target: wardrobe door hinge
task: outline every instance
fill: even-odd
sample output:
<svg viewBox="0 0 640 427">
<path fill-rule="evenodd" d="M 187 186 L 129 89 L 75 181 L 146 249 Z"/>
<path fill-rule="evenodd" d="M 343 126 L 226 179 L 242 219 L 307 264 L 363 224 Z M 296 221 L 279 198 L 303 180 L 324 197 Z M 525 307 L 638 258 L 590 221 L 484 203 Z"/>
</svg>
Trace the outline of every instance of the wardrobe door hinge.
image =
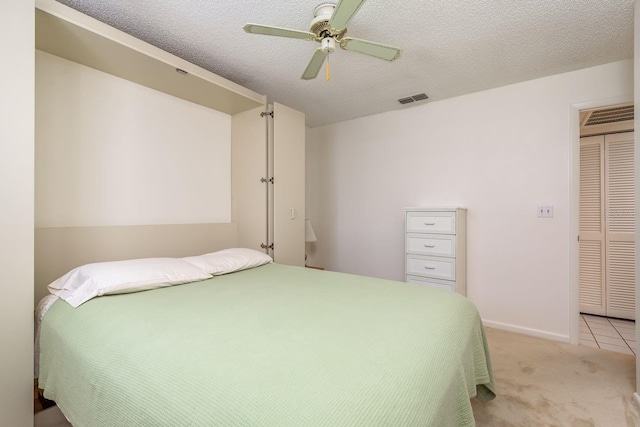
<svg viewBox="0 0 640 427">
<path fill-rule="evenodd" d="M 269 245 L 265 245 L 264 243 L 261 243 L 260 247 L 263 249 L 269 249 L 274 250 L 274 245 L 273 243 Z"/>
<path fill-rule="evenodd" d="M 265 183 L 270 182 L 272 184 L 274 184 L 274 177 L 272 177 L 268 179 L 266 178 L 261 178 L 260 181 L 261 183 Z"/>
<path fill-rule="evenodd" d="M 274 114 L 272 110 L 271 112 L 261 112 L 260 115 L 262 117 L 269 116 L 273 118 L 274 118 Z"/>
</svg>

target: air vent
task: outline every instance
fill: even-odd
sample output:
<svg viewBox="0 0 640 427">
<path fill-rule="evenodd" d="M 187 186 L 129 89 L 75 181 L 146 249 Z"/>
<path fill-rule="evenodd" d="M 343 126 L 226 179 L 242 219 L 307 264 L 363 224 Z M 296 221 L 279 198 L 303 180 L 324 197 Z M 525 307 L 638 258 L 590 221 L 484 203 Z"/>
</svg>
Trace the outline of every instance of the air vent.
<svg viewBox="0 0 640 427">
<path fill-rule="evenodd" d="M 591 126 L 614 123 L 623 121 L 634 120 L 634 105 L 629 105 L 627 106 L 616 107 L 593 111 L 587 120 L 584 124 L 584 126 Z"/>
<path fill-rule="evenodd" d="M 407 104 L 412 102 L 425 100 L 429 98 L 428 97 L 425 93 L 420 93 L 422 94 L 418 94 L 411 96 L 407 97 L 398 99 L 399 104 Z"/>
<path fill-rule="evenodd" d="M 586 136 L 601 135 L 609 133 L 626 132 L 634 130 L 634 107 L 633 103 L 627 103 L 623 104 L 613 105 L 606 107 L 580 111 L 580 137 Z"/>
</svg>

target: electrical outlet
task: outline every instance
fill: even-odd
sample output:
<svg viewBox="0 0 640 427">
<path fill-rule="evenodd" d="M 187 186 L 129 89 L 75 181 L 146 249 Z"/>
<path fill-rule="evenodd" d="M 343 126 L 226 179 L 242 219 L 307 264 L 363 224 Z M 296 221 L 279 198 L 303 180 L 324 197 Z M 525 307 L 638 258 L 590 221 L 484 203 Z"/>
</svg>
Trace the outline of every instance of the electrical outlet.
<svg viewBox="0 0 640 427">
<path fill-rule="evenodd" d="M 553 216 L 553 205 L 543 205 L 537 207 L 537 217 L 542 218 L 552 218 Z"/>
</svg>

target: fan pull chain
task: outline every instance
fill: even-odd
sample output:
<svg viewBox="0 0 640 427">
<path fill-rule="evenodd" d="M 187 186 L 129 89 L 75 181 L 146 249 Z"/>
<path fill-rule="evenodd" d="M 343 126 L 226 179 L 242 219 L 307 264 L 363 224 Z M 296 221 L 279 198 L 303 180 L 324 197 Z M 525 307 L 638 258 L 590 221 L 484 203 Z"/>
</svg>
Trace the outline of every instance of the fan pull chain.
<svg viewBox="0 0 640 427">
<path fill-rule="evenodd" d="M 326 81 L 330 81 L 330 55 L 327 55 L 326 68 Z"/>
</svg>

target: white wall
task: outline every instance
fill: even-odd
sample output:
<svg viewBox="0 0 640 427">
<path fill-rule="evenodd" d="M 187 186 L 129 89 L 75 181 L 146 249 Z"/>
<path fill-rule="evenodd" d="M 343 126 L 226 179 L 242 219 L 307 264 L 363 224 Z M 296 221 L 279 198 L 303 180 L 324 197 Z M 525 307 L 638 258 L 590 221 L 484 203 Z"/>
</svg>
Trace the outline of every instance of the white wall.
<svg viewBox="0 0 640 427">
<path fill-rule="evenodd" d="M 34 60 L 33 56 L 34 36 L 34 2 L 27 0 L 3 0 L 0 18 L 0 37 L 2 41 L 2 66 L 0 70 L 0 165 L 0 243 L 0 294 L 0 415 L 0 426 L 24 427 L 33 425 L 33 219 L 33 181 L 34 139 L 33 130 L 34 108 Z"/>
<path fill-rule="evenodd" d="M 231 116 L 191 103 L 40 51 L 36 52 L 36 227 L 47 227 L 231 222 Z"/>
<path fill-rule="evenodd" d="M 468 297 L 475 302 L 487 324 L 560 340 L 569 340 L 570 329 L 569 310 L 569 216 L 570 198 L 571 104 L 633 94 L 633 62 L 628 60 L 377 115 L 311 129 L 307 150 L 307 216 L 313 223 L 318 239 L 308 263 L 334 270 L 399 280 L 404 280 L 403 208 L 413 206 L 460 206 L 468 208 Z M 554 219 L 536 218 L 536 205 L 554 205 Z"/>
</svg>

